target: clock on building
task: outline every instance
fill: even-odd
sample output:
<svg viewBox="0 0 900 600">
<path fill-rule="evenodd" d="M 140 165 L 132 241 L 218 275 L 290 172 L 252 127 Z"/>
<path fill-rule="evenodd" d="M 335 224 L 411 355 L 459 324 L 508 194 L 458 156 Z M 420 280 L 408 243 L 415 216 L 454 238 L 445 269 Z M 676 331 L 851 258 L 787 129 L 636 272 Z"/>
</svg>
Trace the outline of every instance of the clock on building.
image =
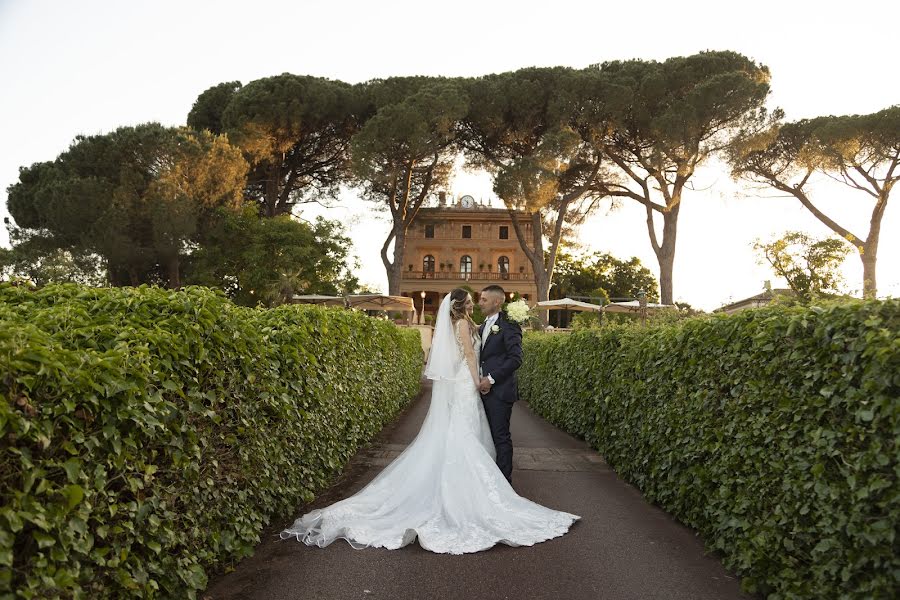
<svg viewBox="0 0 900 600">
<path fill-rule="evenodd" d="M 460 200 L 460 204 L 462 208 L 471 208 L 474 206 L 475 202 L 474 198 L 470 195 L 464 195 Z"/>
</svg>

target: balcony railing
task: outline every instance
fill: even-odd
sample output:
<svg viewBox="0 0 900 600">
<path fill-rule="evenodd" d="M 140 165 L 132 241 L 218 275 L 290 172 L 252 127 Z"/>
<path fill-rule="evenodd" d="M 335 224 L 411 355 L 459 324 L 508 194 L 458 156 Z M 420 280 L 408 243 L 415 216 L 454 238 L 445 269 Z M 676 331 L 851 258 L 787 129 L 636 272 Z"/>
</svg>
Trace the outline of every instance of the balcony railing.
<svg viewBox="0 0 900 600">
<path fill-rule="evenodd" d="M 440 280 L 463 281 L 533 281 L 533 276 L 529 273 L 509 273 L 487 272 L 477 272 L 467 273 L 455 271 L 404 271 L 401 279 L 408 280 L 420 280 L 425 279 Z"/>
</svg>

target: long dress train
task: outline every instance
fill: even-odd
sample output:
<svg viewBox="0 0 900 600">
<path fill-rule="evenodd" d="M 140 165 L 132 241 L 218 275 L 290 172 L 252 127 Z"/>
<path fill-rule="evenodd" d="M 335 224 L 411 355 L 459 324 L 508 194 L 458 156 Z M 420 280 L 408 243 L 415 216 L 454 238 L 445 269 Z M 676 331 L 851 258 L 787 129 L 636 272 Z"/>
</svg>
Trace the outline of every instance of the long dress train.
<svg viewBox="0 0 900 600">
<path fill-rule="evenodd" d="M 356 494 L 322 509 L 314 510 L 296 520 L 292 526 L 280 533 L 283 539 L 293 537 L 309 545 L 324 547 L 337 539 L 345 539 L 355 548 L 377 547 L 395 550 L 417 539 L 423 548 L 438 553 L 462 554 L 485 550 L 499 543 L 515 546 L 528 546 L 563 535 L 580 516 L 547 508 L 516 494 L 495 463 L 495 451 L 481 400 L 460 349 L 459 366 L 453 379 L 435 379 L 428 413 L 415 440 L 369 484 Z M 477 359 L 480 345 L 477 335 L 467 342 L 473 344 Z"/>
</svg>

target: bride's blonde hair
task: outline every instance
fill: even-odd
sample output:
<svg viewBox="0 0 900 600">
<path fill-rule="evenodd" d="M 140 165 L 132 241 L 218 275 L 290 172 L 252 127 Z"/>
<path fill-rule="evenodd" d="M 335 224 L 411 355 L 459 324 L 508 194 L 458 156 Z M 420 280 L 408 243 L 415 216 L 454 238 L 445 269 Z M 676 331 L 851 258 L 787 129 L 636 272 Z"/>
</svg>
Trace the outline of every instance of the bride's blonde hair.
<svg viewBox="0 0 900 600">
<path fill-rule="evenodd" d="M 450 314 L 451 320 L 454 324 L 461 319 L 466 319 L 470 324 L 474 331 L 477 327 L 472 319 L 468 314 L 465 307 L 466 302 L 469 297 L 469 292 L 463 288 L 456 288 L 450 292 Z"/>
</svg>

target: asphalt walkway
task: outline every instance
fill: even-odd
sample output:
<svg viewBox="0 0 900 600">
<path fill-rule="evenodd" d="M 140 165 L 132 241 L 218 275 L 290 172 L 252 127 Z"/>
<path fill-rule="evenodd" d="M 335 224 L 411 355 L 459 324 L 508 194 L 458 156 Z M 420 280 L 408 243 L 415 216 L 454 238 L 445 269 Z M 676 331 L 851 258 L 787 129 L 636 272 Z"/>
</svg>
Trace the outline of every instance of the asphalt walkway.
<svg viewBox="0 0 900 600">
<path fill-rule="evenodd" d="M 427 411 L 431 389 L 426 384 L 420 397 L 366 449 L 355 456 L 337 483 L 309 505 L 265 532 L 254 556 L 240 562 L 232 572 L 212 580 L 208 590 L 200 596 L 206 600 L 371 599 L 481 599 L 724 600 L 753 598 L 740 592 L 738 578 L 726 570 L 718 559 L 705 553 L 701 539 L 664 512 L 646 502 L 635 488 L 622 481 L 589 446 L 545 422 L 520 401 L 513 409 L 511 428 L 515 448 L 513 486 L 519 494 L 551 508 L 578 514 L 582 517 L 565 536 L 530 547 L 514 548 L 500 545 L 483 552 L 458 556 L 429 553 L 415 543 L 398 550 L 368 549 L 354 550 L 342 539 L 323 549 L 309 547 L 293 539 L 279 540 L 276 534 L 300 514 L 328 505 L 361 489 L 414 438 Z"/>
</svg>

